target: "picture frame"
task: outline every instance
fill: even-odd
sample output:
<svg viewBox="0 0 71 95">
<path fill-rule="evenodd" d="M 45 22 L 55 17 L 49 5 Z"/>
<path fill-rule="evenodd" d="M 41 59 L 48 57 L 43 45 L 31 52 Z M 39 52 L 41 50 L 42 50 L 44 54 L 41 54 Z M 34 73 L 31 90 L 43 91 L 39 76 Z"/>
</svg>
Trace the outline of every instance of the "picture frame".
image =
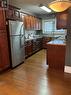
<svg viewBox="0 0 71 95">
<path fill-rule="evenodd" d="M 20 18 L 20 14 L 19 11 L 15 10 L 14 11 L 14 15 L 16 18 Z"/>
<path fill-rule="evenodd" d="M 7 0 L 2 0 L 1 3 L 1 7 L 6 8 L 7 8 L 8 5 Z"/>
</svg>

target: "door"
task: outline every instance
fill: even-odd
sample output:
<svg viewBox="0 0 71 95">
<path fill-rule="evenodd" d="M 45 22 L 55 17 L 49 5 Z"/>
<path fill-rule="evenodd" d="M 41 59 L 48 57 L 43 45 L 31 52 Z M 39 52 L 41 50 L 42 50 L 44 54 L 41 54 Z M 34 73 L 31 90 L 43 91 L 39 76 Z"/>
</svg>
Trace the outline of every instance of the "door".
<svg viewBox="0 0 71 95">
<path fill-rule="evenodd" d="M 6 23 L 5 18 L 5 10 L 2 8 L 0 8 L 0 30 L 2 30 L 6 29 L 6 28 L 5 21 Z"/>
<path fill-rule="evenodd" d="M 8 49 L 8 44 L 7 35 L 5 30 L 0 30 L 0 71 L 5 69 L 9 67 L 10 67 L 9 52 Z"/>
<path fill-rule="evenodd" d="M 10 36 L 11 49 L 11 53 L 12 61 L 12 67 L 14 67 L 18 65 L 22 62 L 21 57 L 21 53 L 20 40 L 20 36 Z"/>
<path fill-rule="evenodd" d="M 25 30 L 23 24 L 21 24 L 20 31 L 20 43 L 21 55 L 21 59 L 22 61 L 25 60 L 25 44 L 24 46 L 25 38 Z"/>
</svg>

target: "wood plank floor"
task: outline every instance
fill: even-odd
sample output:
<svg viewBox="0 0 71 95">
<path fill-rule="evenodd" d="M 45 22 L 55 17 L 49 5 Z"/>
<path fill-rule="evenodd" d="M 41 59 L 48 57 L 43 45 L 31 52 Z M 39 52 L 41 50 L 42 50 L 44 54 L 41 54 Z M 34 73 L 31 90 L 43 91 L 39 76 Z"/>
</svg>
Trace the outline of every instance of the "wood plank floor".
<svg viewBox="0 0 71 95">
<path fill-rule="evenodd" d="M 28 58 L 25 62 L 25 63 L 14 69 L 6 72 L 5 73 L 0 75 L 0 95 L 71 95 L 71 74 L 64 73 L 55 71 L 50 71 L 48 70 L 48 66 L 46 64 L 46 52 L 45 50 L 41 50 L 41 51 Z"/>
</svg>

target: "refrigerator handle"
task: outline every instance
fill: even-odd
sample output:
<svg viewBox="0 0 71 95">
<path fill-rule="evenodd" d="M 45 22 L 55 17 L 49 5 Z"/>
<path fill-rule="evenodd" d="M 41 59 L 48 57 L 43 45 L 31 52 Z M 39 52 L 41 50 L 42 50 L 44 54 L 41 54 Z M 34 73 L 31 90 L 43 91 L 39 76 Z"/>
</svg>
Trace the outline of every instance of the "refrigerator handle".
<svg viewBox="0 0 71 95">
<path fill-rule="evenodd" d="M 21 32 L 22 30 L 23 25 L 22 23 L 20 30 L 20 48 L 22 48 L 23 47 L 22 42 L 22 37 L 24 37 L 24 27 L 23 30 L 23 36 Z M 24 43 L 24 42 L 23 41 L 23 43 Z"/>
<path fill-rule="evenodd" d="M 12 32 L 12 24 L 10 23 L 9 27 L 10 25 L 10 32 L 8 33 L 13 33 Z M 14 39 L 12 35 L 13 34 L 10 34 L 10 37 L 13 39 Z M 13 40 L 10 41 L 12 41 L 11 44 L 12 42 L 12 47 L 13 49 Z"/>
</svg>

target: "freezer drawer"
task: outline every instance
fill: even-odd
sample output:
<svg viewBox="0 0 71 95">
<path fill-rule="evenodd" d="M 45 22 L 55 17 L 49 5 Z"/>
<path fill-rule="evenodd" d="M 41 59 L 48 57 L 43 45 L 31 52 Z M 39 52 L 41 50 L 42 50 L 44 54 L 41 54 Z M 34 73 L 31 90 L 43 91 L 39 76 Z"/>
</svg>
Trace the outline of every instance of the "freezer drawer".
<svg viewBox="0 0 71 95">
<path fill-rule="evenodd" d="M 14 67 L 18 65 L 24 61 L 24 48 L 20 46 L 20 36 L 10 36 L 11 49 L 11 53 L 12 61 L 12 67 Z"/>
</svg>

